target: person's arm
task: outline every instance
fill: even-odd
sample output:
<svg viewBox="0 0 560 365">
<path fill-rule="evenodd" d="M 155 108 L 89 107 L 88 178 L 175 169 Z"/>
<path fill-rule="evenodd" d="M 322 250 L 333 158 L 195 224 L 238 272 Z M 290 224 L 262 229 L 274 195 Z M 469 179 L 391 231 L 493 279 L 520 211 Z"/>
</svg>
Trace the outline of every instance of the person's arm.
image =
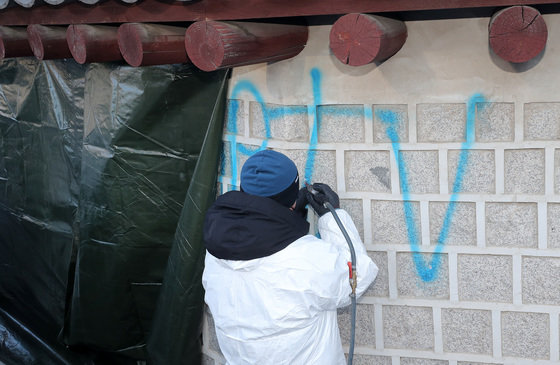
<svg viewBox="0 0 560 365">
<path fill-rule="evenodd" d="M 378 272 L 378 268 L 368 255 L 364 245 L 354 224 L 349 214 L 344 209 L 336 209 L 336 213 L 343 224 L 352 242 L 355 251 L 356 259 L 356 268 L 357 280 L 356 295 L 358 298 L 364 293 L 374 280 Z M 334 246 L 339 252 L 346 264 L 351 261 L 350 250 L 348 244 L 341 231 L 332 214 L 329 212 L 320 217 L 318 227 L 321 237 L 321 239 Z M 339 303 L 339 306 L 344 306 L 350 303 L 350 297 Z M 344 284 L 350 286 L 348 277 Z"/>
<path fill-rule="evenodd" d="M 339 208 L 339 200 L 338 196 L 328 185 L 322 184 L 313 184 L 314 191 L 309 193 L 307 197 L 310 205 L 320 217 L 318 227 L 321 238 L 325 243 L 330 245 L 336 250 L 337 254 L 336 263 L 334 263 L 332 280 L 340 281 L 341 271 L 346 273 L 346 278 L 336 292 L 339 293 L 336 299 L 336 306 L 340 307 L 350 304 L 349 264 L 351 257 L 349 246 L 332 213 L 325 207 L 324 203 L 328 201 L 335 208 Z M 356 271 L 357 279 L 356 296 L 360 297 L 374 280 L 378 272 L 378 268 L 368 255 L 363 243 L 355 226 L 349 214 L 344 209 L 336 209 L 336 213 L 341 221 L 351 240 L 353 245 L 356 257 Z"/>
</svg>

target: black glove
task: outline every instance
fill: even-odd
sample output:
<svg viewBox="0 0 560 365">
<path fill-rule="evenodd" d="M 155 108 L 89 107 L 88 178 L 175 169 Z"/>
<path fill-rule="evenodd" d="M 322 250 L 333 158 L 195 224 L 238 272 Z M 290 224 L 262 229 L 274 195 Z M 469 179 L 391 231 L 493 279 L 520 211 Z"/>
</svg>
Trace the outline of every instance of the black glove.
<svg viewBox="0 0 560 365">
<path fill-rule="evenodd" d="M 304 187 L 298 191 L 298 194 L 296 202 L 293 211 L 300 214 L 304 217 L 308 216 L 307 215 L 307 209 L 306 207 L 308 203 L 307 194 L 307 189 L 308 188 Z"/>
<path fill-rule="evenodd" d="M 328 202 L 335 208 L 340 208 L 339 198 L 337 194 L 326 184 L 320 183 L 316 183 L 311 186 L 314 192 L 310 191 L 308 188 L 306 192 L 308 202 L 316 213 L 320 216 L 324 215 L 325 213 L 330 212 L 328 208 L 323 205 Z"/>
</svg>

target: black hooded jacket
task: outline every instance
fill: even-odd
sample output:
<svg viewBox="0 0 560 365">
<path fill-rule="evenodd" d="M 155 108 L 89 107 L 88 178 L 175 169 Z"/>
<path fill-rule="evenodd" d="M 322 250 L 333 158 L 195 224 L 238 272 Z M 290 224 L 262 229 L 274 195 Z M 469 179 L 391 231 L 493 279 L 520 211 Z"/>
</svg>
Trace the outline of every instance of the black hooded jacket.
<svg viewBox="0 0 560 365">
<path fill-rule="evenodd" d="M 204 227 L 204 242 L 207 250 L 214 256 L 221 259 L 234 260 L 249 260 L 269 256 L 282 250 L 296 240 L 308 233 L 309 229 L 309 224 L 303 215 L 288 208 L 269 198 L 256 196 L 238 191 L 231 191 L 220 196 L 208 211 L 205 218 Z"/>
</svg>

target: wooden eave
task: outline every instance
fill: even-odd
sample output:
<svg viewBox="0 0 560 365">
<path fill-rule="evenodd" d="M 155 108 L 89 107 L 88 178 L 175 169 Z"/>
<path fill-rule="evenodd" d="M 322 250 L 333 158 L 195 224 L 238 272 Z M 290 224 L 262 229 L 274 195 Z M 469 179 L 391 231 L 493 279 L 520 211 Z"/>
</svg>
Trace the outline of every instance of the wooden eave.
<svg viewBox="0 0 560 365">
<path fill-rule="evenodd" d="M 142 22 L 188 22 L 204 20 L 232 20 L 331 15 L 353 13 L 375 13 L 432 10 L 501 7 L 517 5 L 557 4 L 559 1 L 547 0 L 523 0 L 519 1 L 505 0 L 243 0 L 208 0 L 164 2 L 156 0 L 141 0 L 133 5 L 115 0 L 109 0 L 95 5 L 88 5 L 78 2 L 65 3 L 57 6 L 41 4 L 28 9 L 16 6 L 0 10 L 0 25 L 13 26 L 35 24 L 51 25 Z"/>
</svg>

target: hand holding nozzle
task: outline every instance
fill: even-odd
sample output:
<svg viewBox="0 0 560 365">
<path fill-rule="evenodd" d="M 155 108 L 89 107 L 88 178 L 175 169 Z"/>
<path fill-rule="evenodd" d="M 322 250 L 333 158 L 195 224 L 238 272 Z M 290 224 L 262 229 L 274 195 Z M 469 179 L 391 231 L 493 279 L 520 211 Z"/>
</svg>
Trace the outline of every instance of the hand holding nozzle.
<svg viewBox="0 0 560 365">
<path fill-rule="evenodd" d="M 326 184 L 320 183 L 315 183 L 311 185 L 306 183 L 307 192 L 306 196 L 309 204 L 318 215 L 321 216 L 330 211 L 329 210 L 326 205 L 327 202 L 331 204 L 335 209 L 340 207 L 339 198 L 337 194 Z"/>
</svg>

